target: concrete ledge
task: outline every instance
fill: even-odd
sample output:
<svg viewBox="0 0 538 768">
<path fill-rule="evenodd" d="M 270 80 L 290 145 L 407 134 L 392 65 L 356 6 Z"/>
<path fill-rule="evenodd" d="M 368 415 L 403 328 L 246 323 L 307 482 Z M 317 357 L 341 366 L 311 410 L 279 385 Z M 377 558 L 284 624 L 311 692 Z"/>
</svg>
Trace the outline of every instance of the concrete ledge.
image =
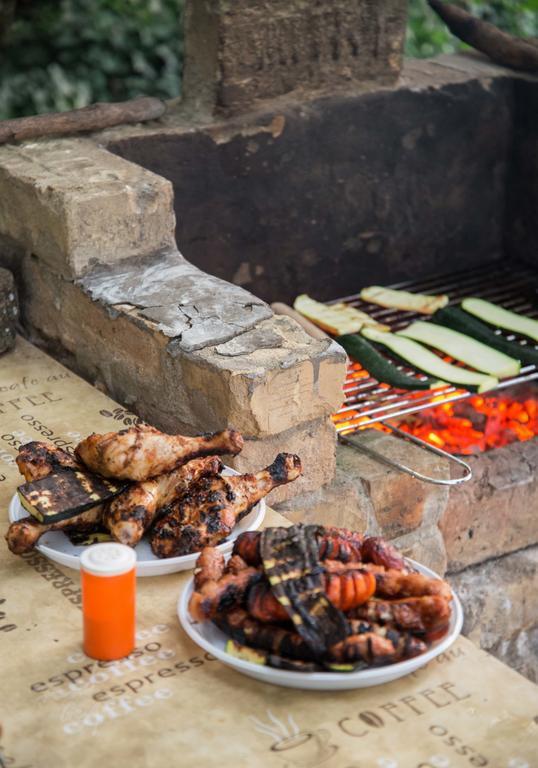
<svg viewBox="0 0 538 768">
<path fill-rule="evenodd" d="M 118 157 L 86 140 L 65 140 L 4 146 L 0 150 L 0 232 L 12 238 L 41 258 L 59 273 L 68 277 L 80 276 L 95 264 L 118 262 L 135 256 L 149 254 L 174 243 L 175 219 L 172 204 L 173 191 L 169 182 L 153 173 Z"/>
<path fill-rule="evenodd" d="M 451 489 L 448 503 L 439 523 L 447 549 L 449 571 L 458 571 L 471 565 L 538 543 L 538 517 L 535 512 L 538 507 L 538 441 L 534 439 L 526 442 L 516 443 L 470 459 L 473 472 L 473 480 Z"/>
<path fill-rule="evenodd" d="M 463 603 L 465 618 L 463 632 L 474 642 L 533 681 L 538 682 L 538 547 L 534 546 L 466 569 L 450 577 L 450 581 Z"/>
</svg>

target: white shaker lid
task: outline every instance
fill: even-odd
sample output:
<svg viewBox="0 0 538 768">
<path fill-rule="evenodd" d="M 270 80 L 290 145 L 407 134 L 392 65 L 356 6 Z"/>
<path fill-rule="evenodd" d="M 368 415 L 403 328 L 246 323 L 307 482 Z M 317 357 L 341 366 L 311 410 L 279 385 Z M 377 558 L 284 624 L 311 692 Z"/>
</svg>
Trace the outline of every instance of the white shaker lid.
<svg viewBox="0 0 538 768">
<path fill-rule="evenodd" d="M 133 549 L 125 545 L 114 542 L 107 542 L 92 545 L 85 550 L 80 557 L 80 565 L 82 570 L 95 575 L 104 576 L 113 576 L 125 573 L 133 569 L 136 564 L 136 554 Z"/>
</svg>

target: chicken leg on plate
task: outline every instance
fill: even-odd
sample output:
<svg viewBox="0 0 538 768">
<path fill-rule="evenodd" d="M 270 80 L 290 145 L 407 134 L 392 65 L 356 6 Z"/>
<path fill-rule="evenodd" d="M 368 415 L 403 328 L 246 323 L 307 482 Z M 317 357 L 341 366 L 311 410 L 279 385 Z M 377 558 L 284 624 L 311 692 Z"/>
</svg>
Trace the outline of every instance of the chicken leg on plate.
<svg viewBox="0 0 538 768">
<path fill-rule="evenodd" d="M 296 479 L 301 473 L 302 469 L 300 459 L 296 455 L 281 453 L 269 467 L 255 474 L 246 474 L 241 476 L 204 478 L 191 489 L 189 493 L 170 506 L 170 511 L 156 523 L 150 538 L 153 552 L 159 557 L 171 557 L 186 554 L 200 550 L 205 546 L 216 545 L 225 539 L 239 520 L 243 517 L 265 496 L 274 488 Z"/>
<path fill-rule="evenodd" d="M 155 520 L 159 509 L 169 504 L 186 492 L 191 484 L 208 475 L 216 475 L 222 470 L 222 463 L 217 457 L 213 456 L 193 460 L 173 471 L 147 481 L 134 484 L 110 502 L 103 515 L 103 522 L 115 540 L 134 548 Z"/>
<path fill-rule="evenodd" d="M 110 478 L 143 481 L 171 471 L 195 458 L 212 455 L 238 454 L 244 445 L 241 434 L 235 430 L 229 429 L 210 435 L 191 437 L 165 434 L 150 426 L 139 425 L 122 431 L 103 434 L 93 434 L 78 444 L 75 450 L 76 456 L 91 470 L 105 477 Z"/>
<path fill-rule="evenodd" d="M 61 470 L 79 470 L 83 468 L 72 455 L 48 441 L 32 441 L 20 447 L 16 460 L 19 471 L 25 478 L 26 482 L 34 482 Z"/>
<path fill-rule="evenodd" d="M 68 531 L 86 532 L 91 533 L 101 524 L 104 504 L 86 510 L 71 518 L 64 519 L 53 523 L 45 524 L 30 516 L 21 519 L 15 522 L 11 523 L 5 536 L 9 550 L 15 554 L 23 554 L 32 550 L 36 545 L 40 537 L 46 532 L 59 530 Z"/>
</svg>

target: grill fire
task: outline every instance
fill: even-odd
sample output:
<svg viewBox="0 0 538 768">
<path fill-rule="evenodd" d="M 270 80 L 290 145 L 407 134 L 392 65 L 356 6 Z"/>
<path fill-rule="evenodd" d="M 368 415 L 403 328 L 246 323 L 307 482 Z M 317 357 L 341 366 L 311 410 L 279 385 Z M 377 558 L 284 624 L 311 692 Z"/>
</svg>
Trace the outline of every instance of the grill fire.
<svg viewBox="0 0 538 768">
<path fill-rule="evenodd" d="M 488 395 L 475 395 L 463 400 L 440 404 L 428 410 L 414 414 L 398 425 L 400 429 L 450 453 L 461 455 L 472 455 L 520 441 L 527 441 L 538 435 L 538 398 L 536 392 L 527 391 L 520 394 L 503 393 Z"/>
</svg>

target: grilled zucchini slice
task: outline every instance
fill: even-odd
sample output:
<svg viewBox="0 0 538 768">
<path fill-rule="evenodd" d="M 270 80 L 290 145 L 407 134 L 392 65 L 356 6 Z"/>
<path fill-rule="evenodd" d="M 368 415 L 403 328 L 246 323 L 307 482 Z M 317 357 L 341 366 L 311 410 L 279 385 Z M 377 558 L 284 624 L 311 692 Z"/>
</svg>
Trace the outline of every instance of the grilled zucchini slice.
<svg viewBox="0 0 538 768">
<path fill-rule="evenodd" d="M 362 290 L 360 294 L 361 299 L 367 302 L 377 304 L 384 307 L 393 308 L 424 314 L 432 314 L 439 309 L 446 306 L 449 300 L 448 295 L 430 295 L 418 294 L 377 286 L 370 286 Z"/>
<path fill-rule="evenodd" d="M 530 345 L 523 345 L 513 341 L 509 341 L 504 337 L 495 333 L 490 327 L 458 307 L 450 306 L 438 311 L 432 318 L 432 322 L 454 329 L 474 338 L 482 342 L 490 347 L 518 360 L 524 364 L 538 365 L 538 349 Z"/>
<path fill-rule="evenodd" d="M 364 328 L 361 333 L 370 340 L 381 343 L 401 358 L 407 361 L 412 366 L 430 375 L 451 383 L 463 386 L 467 389 L 475 389 L 479 392 L 484 392 L 498 386 L 499 380 L 495 377 L 461 368 L 447 363 L 420 344 L 410 339 L 390 333 L 383 333 L 370 328 Z"/>
<path fill-rule="evenodd" d="M 463 300 L 461 305 L 464 310 L 474 316 L 496 327 L 511 331 L 531 338 L 538 343 L 538 321 L 511 311 L 505 309 L 485 300 L 476 298 L 468 298 Z"/>
<path fill-rule="evenodd" d="M 398 332 L 397 335 L 412 339 L 437 349 L 470 366 L 499 378 L 506 378 L 518 375 L 521 367 L 519 361 L 500 352 L 468 336 L 454 330 L 437 325 L 430 322 L 416 321 L 406 328 Z"/>
<path fill-rule="evenodd" d="M 388 326 L 379 323 L 367 314 L 343 303 L 328 305 L 321 303 L 311 298 L 306 294 L 302 294 L 294 301 L 294 309 L 327 332 L 335 336 L 357 332 L 365 325 L 374 327 L 380 330 L 389 330 Z"/>
<path fill-rule="evenodd" d="M 109 500 L 124 490 L 127 484 L 114 482 L 88 472 L 77 470 L 71 470 L 55 473 L 36 481 L 27 483 L 19 487 L 18 492 L 22 506 L 35 518 L 45 524 L 52 523 L 75 516 L 88 509 Z"/>
<path fill-rule="evenodd" d="M 369 374 L 378 381 L 399 389 L 410 390 L 429 390 L 441 387 L 445 383 L 429 378 L 422 380 L 407 375 L 401 371 L 390 361 L 381 354 L 367 340 L 356 334 L 349 334 L 337 337 L 336 341 L 344 348 L 350 357 L 360 363 Z"/>
</svg>

